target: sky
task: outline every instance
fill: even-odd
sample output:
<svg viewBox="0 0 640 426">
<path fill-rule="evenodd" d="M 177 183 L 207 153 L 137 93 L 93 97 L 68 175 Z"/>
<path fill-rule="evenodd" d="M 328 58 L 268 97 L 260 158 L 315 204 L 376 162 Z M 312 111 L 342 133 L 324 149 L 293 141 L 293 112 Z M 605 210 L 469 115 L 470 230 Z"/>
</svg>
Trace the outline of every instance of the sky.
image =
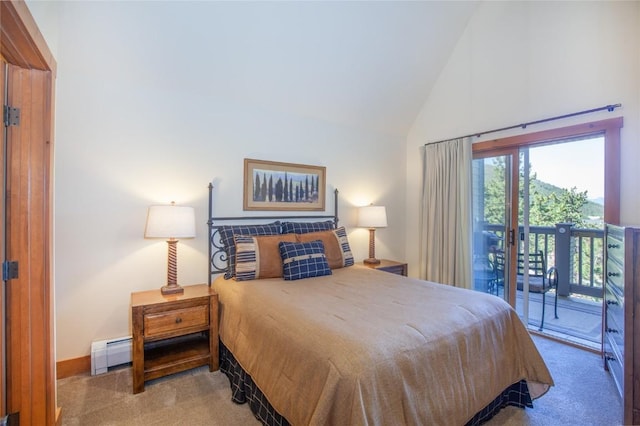
<svg viewBox="0 0 640 426">
<path fill-rule="evenodd" d="M 561 188 L 569 189 L 575 186 L 580 191 L 588 191 L 587 195 L 590 200 L 604 197 L 604 137 L 582 140 L 560 144 L 537 147 L 530 149 L 530 162 L 532 166 L 532 171 L 536 172 L 538 180 L 555 185 Z"/>
</svg>

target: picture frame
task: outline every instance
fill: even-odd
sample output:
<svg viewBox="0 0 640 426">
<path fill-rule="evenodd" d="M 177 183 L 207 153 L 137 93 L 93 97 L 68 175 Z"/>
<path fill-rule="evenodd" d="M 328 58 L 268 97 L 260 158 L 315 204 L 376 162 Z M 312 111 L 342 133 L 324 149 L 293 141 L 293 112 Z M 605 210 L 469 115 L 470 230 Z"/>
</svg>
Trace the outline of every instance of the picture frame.
<svg viewBox="0 0 640 426">
<path fill-rule="evenodd" d="M 326 167 L 318 166 L 249 159 L 247 157 L 244 161 L 243 210 L 311 211 L 325 211 L 326 179 Z"/>
</svg>

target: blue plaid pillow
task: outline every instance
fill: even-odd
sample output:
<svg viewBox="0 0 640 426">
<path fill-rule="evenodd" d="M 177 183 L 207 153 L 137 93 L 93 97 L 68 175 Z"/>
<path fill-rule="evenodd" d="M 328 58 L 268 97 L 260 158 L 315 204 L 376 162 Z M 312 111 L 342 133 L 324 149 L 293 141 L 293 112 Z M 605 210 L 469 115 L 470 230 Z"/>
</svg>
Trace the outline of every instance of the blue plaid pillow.
<svg viewBox="0 0 640 426">
<path fill-rule="evenodd" d="M 334 221 L 324 221 L 322 222 L 282 222 L 282 233 L 284 234 L 291 233 L 302 234 L 306 233 L 330 230 L 334 229 Z"/>
<path fill-rule="evenodd" d="M 331 275 L 332 273 L 324 253 L 324 244 L 319 240 L 309 242 L 301 243 L 279 242 L 280 254 L 283 261 L 283 278 L 286 280 L 295 280 L 305 278 L 327 275 Z"/>
<path fill-rule="evenodd" d="M 227 255 L 228 263 L 227 271 L 225 273 L 225 279 L 229 279 L 235 276 L 236 262 L 236 252 L 234 238 L 234 234 L 254 236 L 269 235 L 276 235 L 281 233 L 281 223 L 277 221 L 269 224 L 257 225 L 226 225 L 219 227 L 219 230 L 221 242 Z"/>
</svg>

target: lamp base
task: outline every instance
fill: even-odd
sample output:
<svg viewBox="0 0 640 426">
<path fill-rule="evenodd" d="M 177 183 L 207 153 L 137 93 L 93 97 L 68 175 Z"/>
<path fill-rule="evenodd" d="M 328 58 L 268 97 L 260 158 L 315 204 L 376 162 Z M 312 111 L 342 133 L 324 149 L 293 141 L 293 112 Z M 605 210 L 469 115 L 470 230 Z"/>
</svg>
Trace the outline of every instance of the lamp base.
<svg viewBox="0 0 640 426">
<path fill-rule="evenodd" d="M 379 259 L 375 258 L 368 258 L 363 260 L 363 262 L 366 264 L 379 264 L 381 263 Z"/>
<path fill-rule="evenodd" d="M 173 285 L 167 285 L 162 287 L 161 290 L 162 295 L 167 295 L 182 294 L 184 293 L 184 289 L 180 286 L 176 284 L 171 284 Z"/>
</svg>

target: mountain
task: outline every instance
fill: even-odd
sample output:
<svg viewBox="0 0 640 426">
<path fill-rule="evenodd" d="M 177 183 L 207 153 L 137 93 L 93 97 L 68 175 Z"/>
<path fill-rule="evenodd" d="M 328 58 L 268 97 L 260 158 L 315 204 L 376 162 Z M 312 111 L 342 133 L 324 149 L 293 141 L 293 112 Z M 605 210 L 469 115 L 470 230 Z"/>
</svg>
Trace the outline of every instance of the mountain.
<svg viewBox="0 0 640 426">
<path fill-rule="evenodd" d="M 594 199 L 589 199 L 582 208 L 583 217 L 590 222 L 601 222 L 604 216 L 604 198 L 596 198 Z M 548 195 L 552 193 L 561 193 L 564 189 L 551 184 L 541 181 L 536 178 L 532 182 L 532 191 L 536 190 L 544 195 Z M 485 176 L 485 181 L 488 182 L 494 178 L 496 173 L 497 173 L 496 166 L 489 164 L 485 164 L 484 172 Z M 587 198 L 589 195 L 587 191 Z"/>
<path fill-rule="evenodd" d="M 592 221 L 603 218 L 604 214 L 604 201 L 603 198 L 601 203 L 596 202 L 593 200 L 588 200 L 582 208 L 583 217 Z M 551 193 L 558 193 L 562 192 L 563 188 L 558 187 L 554 185 L 535 179 L 533 182 L 533 187 L 538 190 L 541 194 L 547 195 Z M 589 195 L 587 191 L 587 196 Z"/>
</svg>

